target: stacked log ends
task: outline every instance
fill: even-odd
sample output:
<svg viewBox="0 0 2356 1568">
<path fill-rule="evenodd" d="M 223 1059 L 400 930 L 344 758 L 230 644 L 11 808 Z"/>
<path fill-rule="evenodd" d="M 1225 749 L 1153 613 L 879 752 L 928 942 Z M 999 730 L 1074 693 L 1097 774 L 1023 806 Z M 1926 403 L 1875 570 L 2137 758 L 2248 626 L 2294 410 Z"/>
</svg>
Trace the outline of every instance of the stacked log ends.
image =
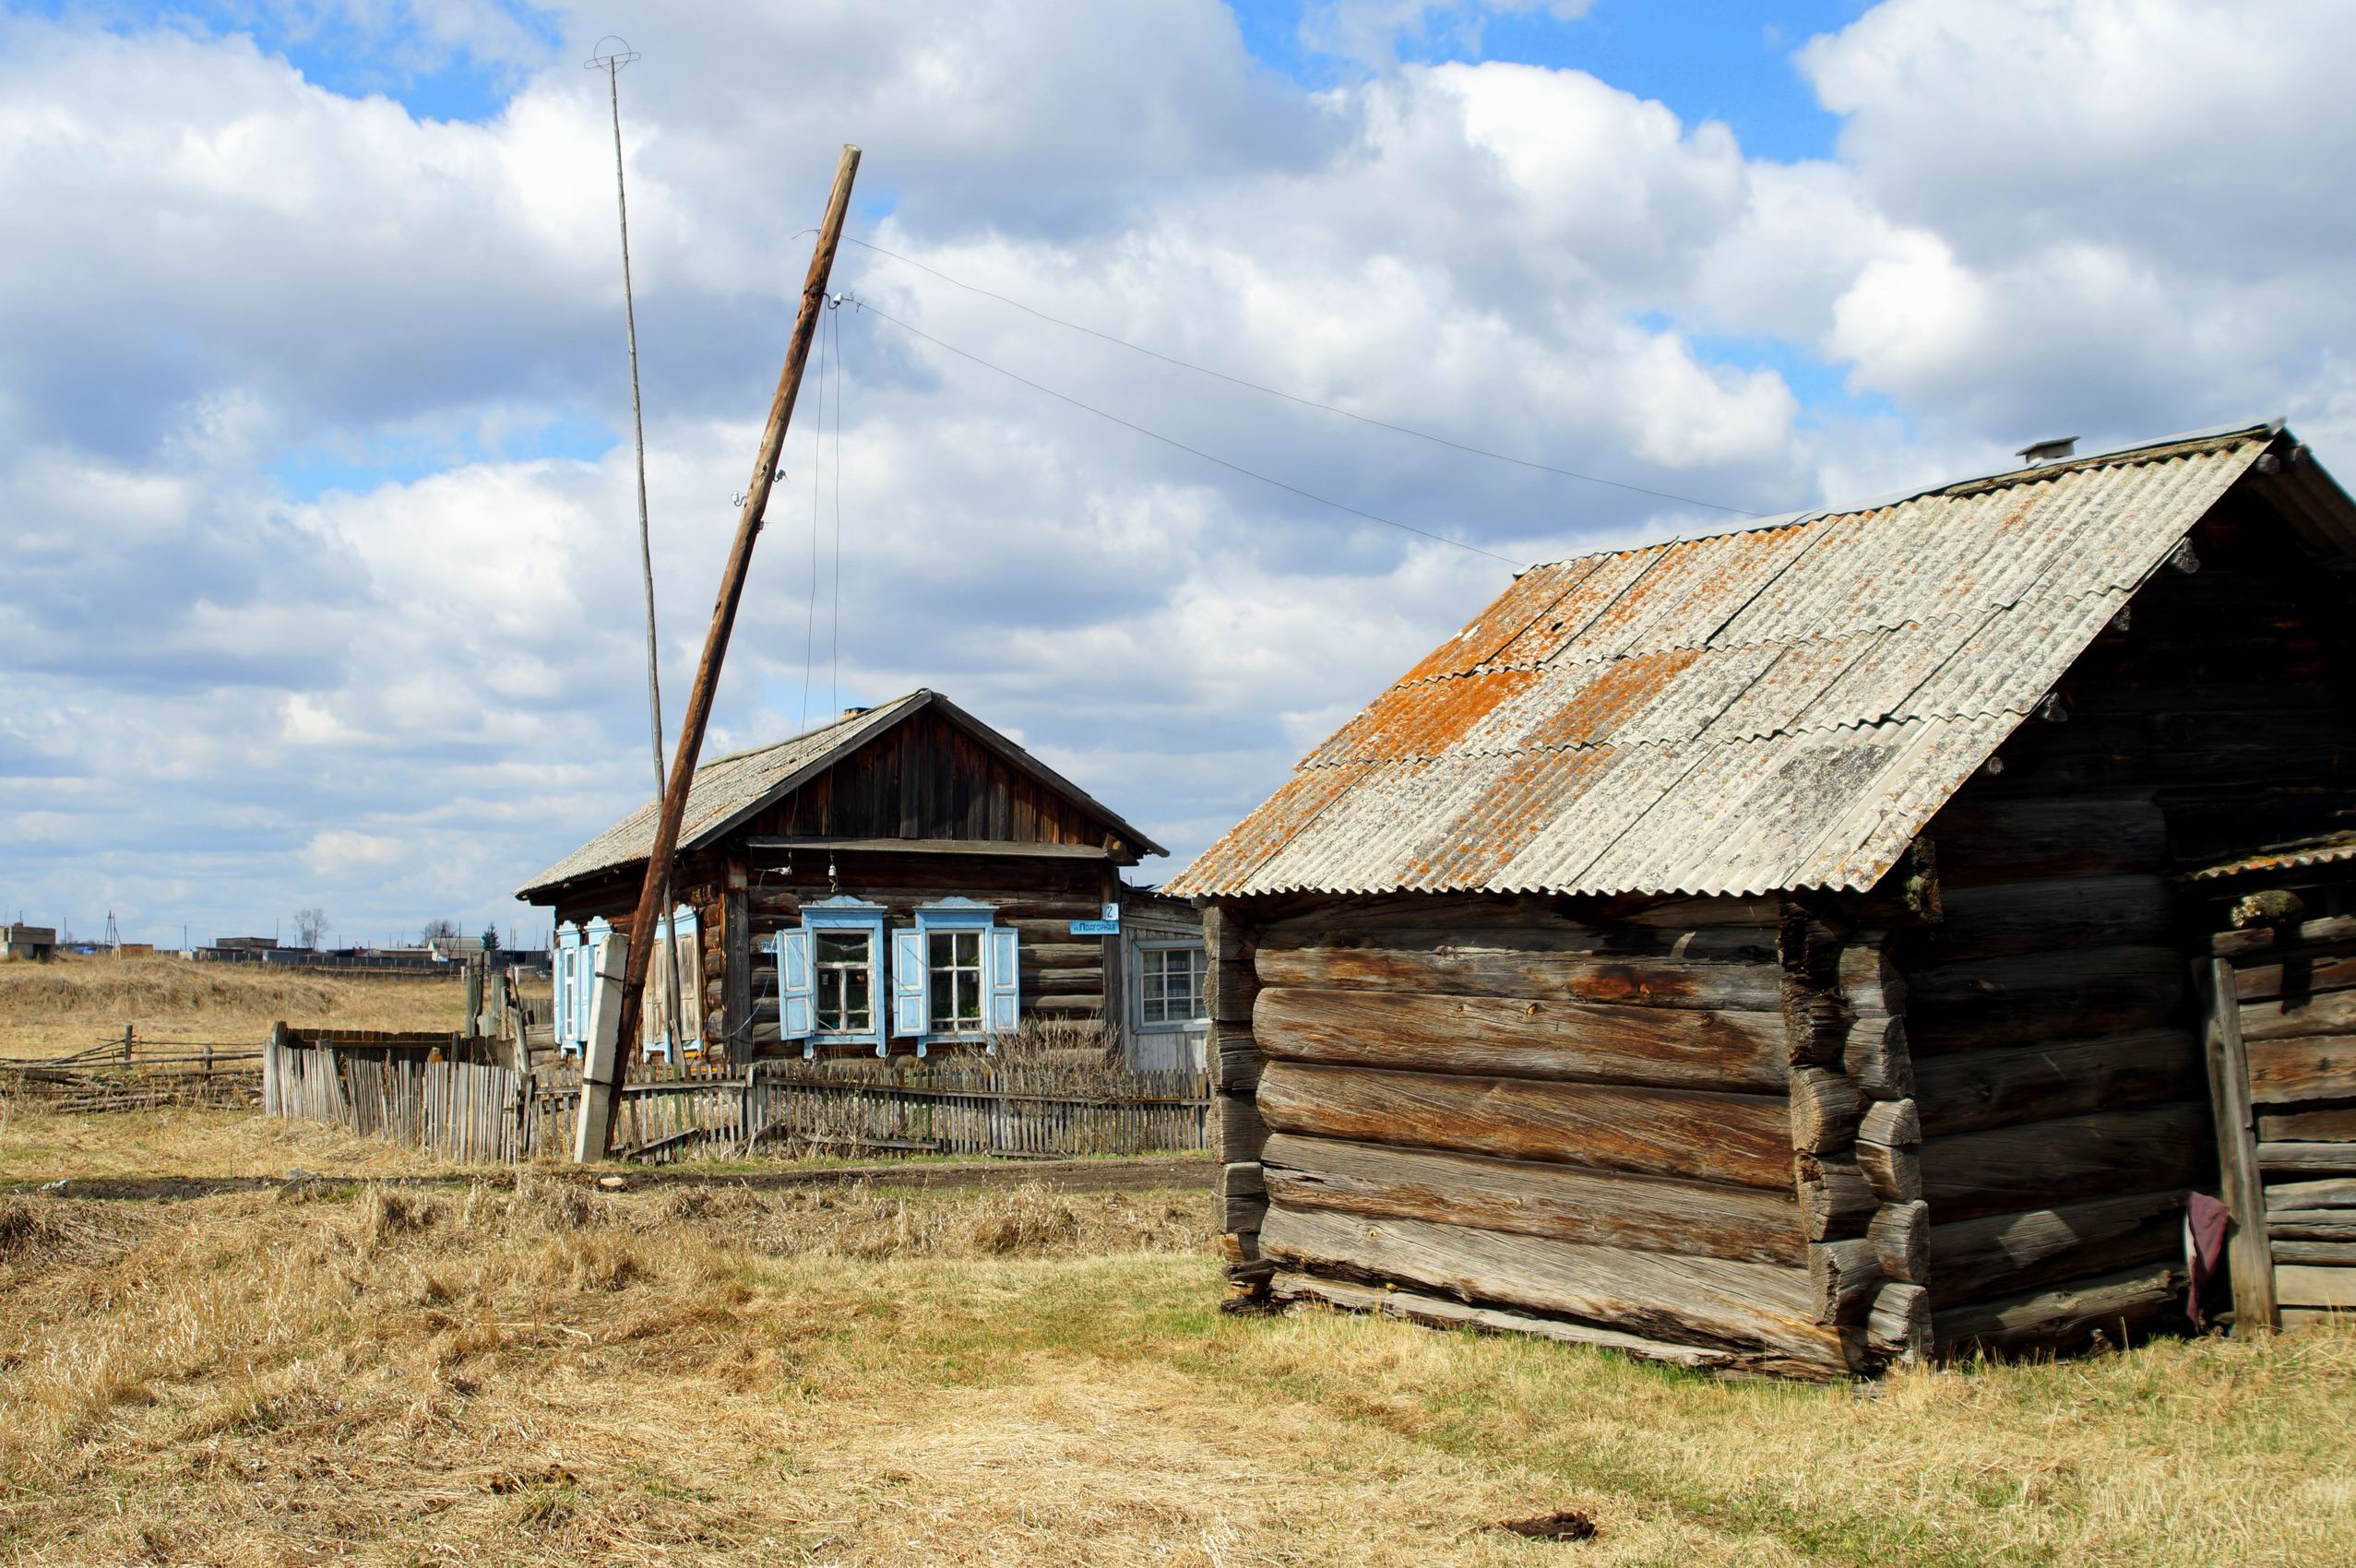
<svg viewBox="0 0 2356 1568">
<path fill-rule="evenodd" d="M 1268 1205 L 1261 1153 L 1268 1134 L 1255 1099 L 1263 1064 L 1250 1024 L 1258 990 L 1248 925 L 1234 908 L 1215 905 L 1204 911 L 1205 940 L 1209 965 L 1206 989 L 1212 1043 L 1210 1057 L 1218 1157 L 1221 1162 L 1218 1188 L 1221 1249 L 1229 1282 L 1222 1311 L 1251 1312 L 1267 1309 L 1274 1264 L 1263 1259 L 1258 1240 Z"/>
<path fill-rule="evenodd" d="M 1906 988 L 1886 931 L 1844 932 L 1795 906 L 1782 923 L 1784 1012 L 1789 1036 L 1791 1132 L 1801 1214 L 1808 1235 L 1811 1303 L 1819 1324 L 1854 1331 L 1862 1370 L 1922 1359 L 1930 1348 L 1929 1220 L 1918 1163 L 1921 1132 L 1905 1029 Z"/>
</svg>

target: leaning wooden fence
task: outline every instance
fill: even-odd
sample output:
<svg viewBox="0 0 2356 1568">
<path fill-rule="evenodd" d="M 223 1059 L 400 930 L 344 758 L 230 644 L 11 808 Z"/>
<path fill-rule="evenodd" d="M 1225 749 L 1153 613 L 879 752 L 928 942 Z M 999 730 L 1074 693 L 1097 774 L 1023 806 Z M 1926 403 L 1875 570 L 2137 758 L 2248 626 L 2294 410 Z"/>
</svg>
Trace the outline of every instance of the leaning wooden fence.
<svg viewBox="0 0 2356 1568">
<path fill-rule="evenodd" d="M 1037 1065 L 961 1058 L 925 1063 L 777 1063 L 735 1072 L 707 1064 L 647 1063 L 620 1094 L 614 1141 L 625 1158 L 665 1161 L 691 1152 L 749 1152 L 757 1147 L 792 1155 L 949 1155 L 1041 1158 L 1201 1150 L 1208 1146 L 1208 1082 L 1198 1073 Z M 264 1060 L 265 1110 L 268 1114 L 324 1120 L 473 1163 L 561 1156 L 569 1147 L 580 1097 L 577 1062 L 540 1057 L 530 1070 L 518 1067 L 516 1042 L 449 1036 L 280 1031 L 275 1032 Z"/>
<path fill-rule="evenodd" d="M 2356 1307 L 2356 918 L 2338 917 L 2218 934 L 2197 974 L 2207 1006 L 2206 1038 L 2223 1189 L 2233 1221 L 2230 1253 L 2237 1329 L 2300 1326 Z"/>
</svg>

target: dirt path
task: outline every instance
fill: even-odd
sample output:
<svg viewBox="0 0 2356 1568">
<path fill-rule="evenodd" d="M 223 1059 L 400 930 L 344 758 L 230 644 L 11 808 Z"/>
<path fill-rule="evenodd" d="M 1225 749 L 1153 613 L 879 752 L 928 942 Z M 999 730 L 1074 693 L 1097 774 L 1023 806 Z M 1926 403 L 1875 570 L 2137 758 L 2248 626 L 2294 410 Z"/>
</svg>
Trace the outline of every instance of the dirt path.
<svg viewBox="0 0 2356 1568">
<path fill-rule="evenodd" d="M 864 1182 L 897 1188 L 985 1190 L 1035 1184 L 1059 1191 L 1083 1193 L 1209 1187 L 1217 1166 L 1193 1157 L 1111 1159 L 916 1164 L 891 1163 L 728 1173 L 649 1170 L 619 1174 L 626 1190 L 653 1190 L 670 1187 L 727 1187 L 766 1191 Z M 169 1175 L 68 1178 L 62 1184 L 27 1180 L 0 1182 L 0 1192 L 48 1192 L 80 1199 L 141 1201 L 181 1200 L 227 1193 L 263 1191 L 303 1181 L 331 1187 L 372 1182 L 416 1188 L 461 1188 L 500 1172 L 486 1170 L 445 1175 L 340 1176 L 330 1172 L 306 1172 L 288 1177 Z M 533 1171 L 541 1180 L 592 1184 L 614 1173 Z"/>
</svg>

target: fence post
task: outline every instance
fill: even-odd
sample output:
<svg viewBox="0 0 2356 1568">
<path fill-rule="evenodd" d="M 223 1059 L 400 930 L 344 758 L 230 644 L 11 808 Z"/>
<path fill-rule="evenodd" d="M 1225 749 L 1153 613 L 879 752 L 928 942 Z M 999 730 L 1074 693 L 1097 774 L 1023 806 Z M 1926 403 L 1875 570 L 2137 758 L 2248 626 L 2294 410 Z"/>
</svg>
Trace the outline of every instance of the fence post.
<svg viewBox="0 0 2356 1568">
<path fill-rule="evenodd" d="M 123 1065 L 126 1072 L 131 1068 L 134 1050 L 134 1025 L 126 1021 L 124 1031 L 122 1043 Z"/>
<path fill-rule="evenodd" d="M 628 939 L 617 932 L 603 943 L 592 990 L 589 1038 L 583 1048 L 579 1108 L 574 1151 L 576 1164 L 602 1159 L 608 1151 L 618 1091 L 621 1053 L 619 1018 Z"/>
</svg>

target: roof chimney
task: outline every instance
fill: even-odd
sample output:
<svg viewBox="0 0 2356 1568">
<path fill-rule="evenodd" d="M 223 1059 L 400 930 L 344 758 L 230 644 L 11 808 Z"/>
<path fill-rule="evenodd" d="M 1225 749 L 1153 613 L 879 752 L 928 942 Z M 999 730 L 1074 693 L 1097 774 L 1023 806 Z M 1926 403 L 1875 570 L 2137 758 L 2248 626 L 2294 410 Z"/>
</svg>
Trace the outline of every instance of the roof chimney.
<svg viewBox="0 0 2356 1568">
<path fill-rule="evenodd" d="M 2077 436 L 2052 438 L 2035 442 L 2018 450 L 2017 455 L 2029 465 L 2036 465 L 2072 457 Z"/>
</svg>

